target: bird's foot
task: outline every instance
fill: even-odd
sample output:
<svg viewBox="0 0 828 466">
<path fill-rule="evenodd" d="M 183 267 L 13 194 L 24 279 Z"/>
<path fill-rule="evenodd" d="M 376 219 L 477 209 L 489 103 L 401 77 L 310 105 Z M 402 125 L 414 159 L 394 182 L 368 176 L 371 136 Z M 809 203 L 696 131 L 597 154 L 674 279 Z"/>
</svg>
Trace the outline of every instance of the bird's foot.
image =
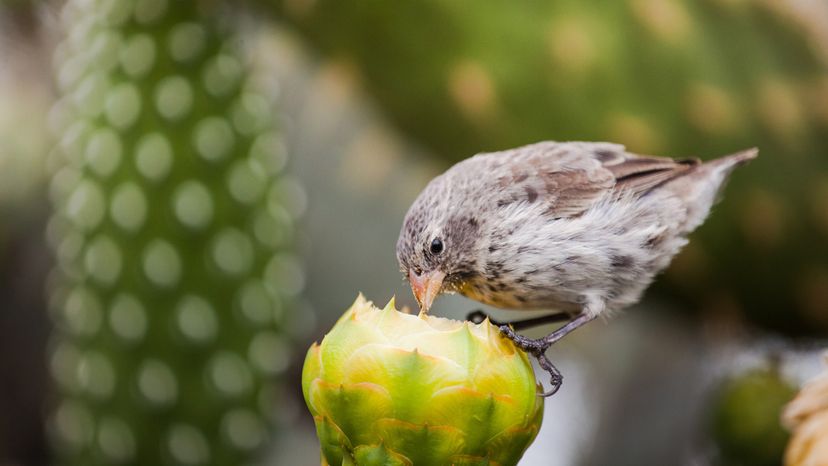
<svg viewBox="0 0 828 466">
<path fill-rule="evenodd" d="M 549 397 L 557 393 L 563 381 L 563 377 L 559 370 L 550 362 L 544 353 L 535 356 L 541 368 L 545 370 L 550 376 L 550 389 L 542 392 L 539 395 L 543 397 Z"/>
<path fill-rule="evenodd" d="M 545 351 L 552 345 L 544 339 L 531 339 L 515 333 L 511 326 L 502 324 L 499 328 L 502 334 L 515 343 L 516 346 L 525 352 L 535 357 L 540 367 L 550 375 L 550 389 L 539 393 L 540 396 L 547 397 L 554 395 L 559 389 L 562 384 L 563 377 L 559 370 L 553 365 L 546 356 Z"/>
<path fill-rule="evenodd" d="M 549 361 L 545 354 L 548 348 L 574 330 L 594 319 L 596 316 L 584 312 L 545 337 L 538 339 L 532 339 L 516 333 L 516 329 L 531 327 L 548 323 L 568 320 L 572 317 L 565 313 L 559 313 L 511 323 L 505 323 L 493 320 L 483 311 L 477 310 L 467 314 L 467 320 L 480 324 L 488 318 L 492 324 L 497 326 L 502 334 L 509 339 L 520 349 L 536 358 L 540 367 L 550 375 L 550 389 L 541 393 L 540 396 L 547 397 L 553 395 L 558 391 L 563 381 L 563 377 L 559 370 Z"/>
<path fill-rule="evenodd" d="M 534 355 L 543 354 L 552 345 L 545 340 L 545 338 L 536 339 L 532 339 L 516 333 L 510 325 L 500 325 L 499 328 L 501 332 L 519 348 L 526 352 Z"/>
</svg>

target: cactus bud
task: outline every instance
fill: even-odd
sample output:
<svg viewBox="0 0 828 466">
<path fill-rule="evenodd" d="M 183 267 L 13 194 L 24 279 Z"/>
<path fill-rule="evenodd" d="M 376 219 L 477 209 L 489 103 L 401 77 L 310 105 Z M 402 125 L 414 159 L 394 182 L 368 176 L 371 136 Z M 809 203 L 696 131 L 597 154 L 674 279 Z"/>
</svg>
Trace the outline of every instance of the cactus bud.
<svg viewBox="0 0 828 466">
<path fill-rule="evenodd" d="M 305 360 L 302 383 L 304 396 L 315 421 L 322 451 L 322 464 L 395 465 L 444 465 L 448 464 L 515 465 L 535 437 L 541 425 L 543 399 L 537 396 L 535 377 L 527 357 L 487 321 L 480 324 L 456 321 L 423 314 L 416 316 L 396 311 L 393 299 L 381 310 L 360 296 L 320 343 L 311 347 Z"/>
</svg>

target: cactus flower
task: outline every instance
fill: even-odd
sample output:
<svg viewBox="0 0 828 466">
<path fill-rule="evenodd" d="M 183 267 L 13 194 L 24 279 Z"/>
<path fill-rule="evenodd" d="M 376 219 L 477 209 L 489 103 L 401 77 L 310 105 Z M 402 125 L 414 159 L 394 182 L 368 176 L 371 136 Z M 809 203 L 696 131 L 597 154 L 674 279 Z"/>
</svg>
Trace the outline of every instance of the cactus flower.
<svg viewBox="0 0 828 466">
<path fill-rule="evenodd" d="M 798 394 L 786 407 L 782 415 L 782 422 L 792 433 L 785 455 L 785 466 L 816 466 L 825 465 L 828 458 L 828 371 L 824 371 L 819 376 L 805 385 Z M 824 359 L 828 364 L 828 352 Z"/>
<path fill-rule="evenodd" d="M 535 377 L 527 357 L 487 321 L 480 324 L 456 321 L 422 314 L 417 316 L 396 311 L 393 298 L 383 310 L 360 296 L 320 343 L 311 346 L 304 364 L 302 383 L 304 396 L 315 421 L 322 452 L 322 465 L 418 465 L 515 465 L 535 437 L 541 425 L 543 399 L 537 395 Z"/>
</svg>

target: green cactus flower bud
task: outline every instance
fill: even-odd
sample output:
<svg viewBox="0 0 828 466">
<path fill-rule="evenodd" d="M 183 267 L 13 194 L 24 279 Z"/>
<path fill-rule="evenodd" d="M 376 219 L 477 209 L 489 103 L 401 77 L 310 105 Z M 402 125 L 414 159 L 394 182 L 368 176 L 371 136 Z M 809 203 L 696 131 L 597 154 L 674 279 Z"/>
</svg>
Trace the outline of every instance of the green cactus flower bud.
<svg viewBox="0 0 828 466">
<path fill-rule="evenodd" d="M 515 465 L 538 432 L 542 418 L 543 399 L 537 395 L 535 377 L 526 355 L 489 323 L 475 324 L 425 315 L 415 316 L 396 311 L 393 299 L 381 310 L 360 296 L 320 343 L 311 347 L 305 360 L 302 382 L 304 396 L 315 421 L 321 445 L 323 465 L 503 465 Z"/>
</svg>

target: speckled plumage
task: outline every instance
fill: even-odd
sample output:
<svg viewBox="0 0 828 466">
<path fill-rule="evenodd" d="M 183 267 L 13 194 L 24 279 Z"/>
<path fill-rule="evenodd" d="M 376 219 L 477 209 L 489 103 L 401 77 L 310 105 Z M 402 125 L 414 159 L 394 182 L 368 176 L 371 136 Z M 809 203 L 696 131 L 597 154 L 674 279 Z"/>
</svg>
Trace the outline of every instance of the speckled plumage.
<svg viewBox="0 0 828 466">
<path fill-rule="evenodd" d="M 737 165 L 757 156 L 754 149 L 705 163 L 693 159 L 683 160 L 635 155 L 625 151 L 623 146 L 609 143 L 543 142 L 511 150 L 481 154 L 458 163 L 429 183 L 407 212 L 397 245 L 397 256 L 402 272 L 418 277 L 436 270 L 446 274 L 439 292 L 457 292 L 486 304 L 509 309 L 548 309 L 592 316 L 621 309 L 637 301 L 644 290 L 687 241 L 686 236 L 703 222 L 728 174 Z M 440 254 L 431 253 L 428 246 L 439 237 L 445 246 Z"/>
</svg>

